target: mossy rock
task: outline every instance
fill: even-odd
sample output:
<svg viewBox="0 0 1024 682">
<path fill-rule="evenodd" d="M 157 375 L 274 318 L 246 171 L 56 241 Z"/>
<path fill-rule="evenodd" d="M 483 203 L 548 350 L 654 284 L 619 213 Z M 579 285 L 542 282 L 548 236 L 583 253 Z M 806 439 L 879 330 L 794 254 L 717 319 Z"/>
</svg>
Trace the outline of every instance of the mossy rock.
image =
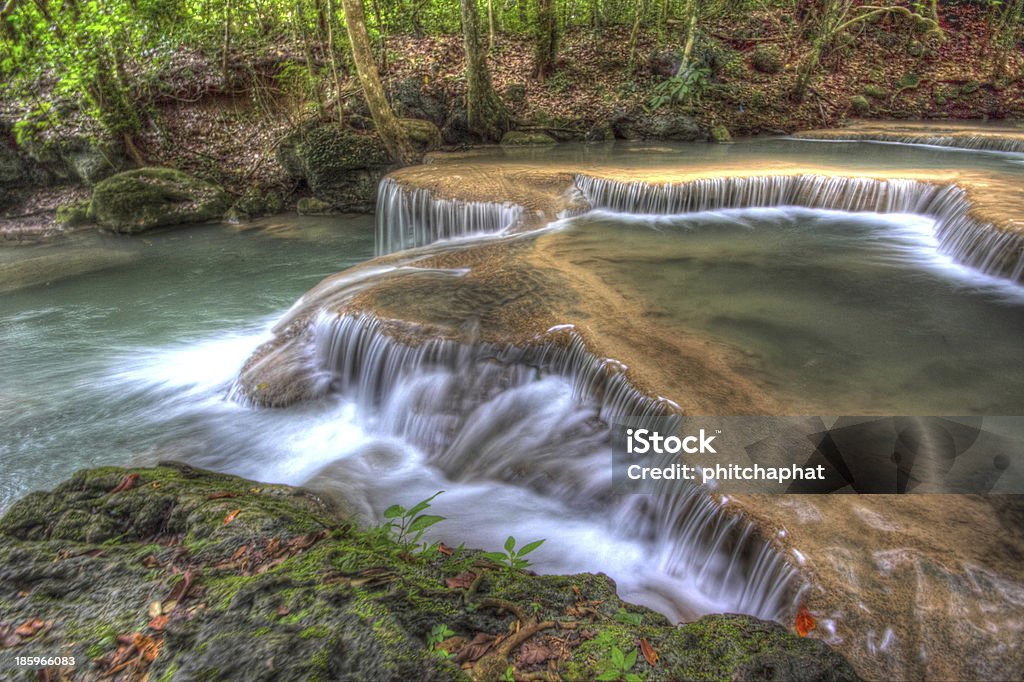
<svg viewBox="0 0 1024 682">
<path fill-rule="evenodd" d="M 390 155 L 379 138 L 375 135 L 360 133 L 336 123 L 323 125 L 305 133 L 294 149 L 301 162 L 303 175 L 315 197 L 330 204 L 335 210 L 344 211 L 372 212 L 375 204 L 377 184 L 392 166 Z"/>
<path fill-rule="evenodd" d="M 105 677 L 121 635 L 159 652 L 150 662 L 139 658 L 123 673 L 132 679 L 305 680 L 433 680 L 500 679 L 511 666 L 516 676 L 540 676 L 548 670 L 564 679 L 595 679 L 605 671 L 615 648 L 630 652 L 643 637 L 662 657 L 654 668 L 639 656 L 630 672 L 650 680 L 727 679 L 856 680 L 847 662 L 820 640 L 798 637 L 780 626 L 743 615 L 710 616 L 679 628 L 654 611 L 622 602 L 612 581 L 603 575 L 537 576 L 494 564 L 473 550 L 422 553 L 398 545 L 384 530 L 360 530 L 319 495 L 287 486 L 264 484 L 168 462 L 153 468 L 127 469 L 106 467 L 79 472 L 51 492 L 33 492 L 13 505 L 0 521 L 0 611 L 5 625 L 38 619 L 50 624 L 31 637 L 14 637 L 0 653 L 0 666 L 12 671 L 13 656 L 55 652 L 82 660 L 75 672 L 89 679 Z M 547 622 L 506 652 L 494 647 L 481 657 L 468 656 L 467 642 L 478 636 L 499 636 Z M 525 643 L 565 652 L 546 661 L 523 660 Z M 442 624 L 453 632 L 440 649 L 427 643 L 432 629 Z M 470 571 L 475 577 L 472 595 L 462 588 Z M 20 679 L 35 679 L 35 671 L 25 669 Z"/>
<path fill-rule="evenodd" d="M 29 183 L 29 178 L 24 163 L 19 157 L 14 149 L 5 144 L 4 140 L 0 136 L 0 188 L 7 188 L 21 186 L 25 185 Z"/>
<path fill-rule="evenodd" d="M 882 99 L 886 97 L 887 93 L 885 89 L 881 86 L 873 83 L 865 85 L 862 92 L 864 96 L 874 99 Z"/>
<path fill-rule="evenodd" d="M 299 200 L 297 204 L 297 212 L 301 215 L 324 215 L 332 212 L 331 204 L 316 198 L 307 197 Z"/>
<path fill-rule="evenodd" d="M 719 124 L 712 127 L 710 131 L 711 140 L 717 143 L 727 143 L 732 142 L 732 137 L 727 127 L 721 124 Z"/>
<path fill-rule="evenodd" d="M 547 134 L 536 132 L 508 131 L 502 138 L 500 144 L 503 146 L 522 146 L 545 145 L 557 144 L 556 140 Z"/>
<path fill-rule="evenodd" d="M 403 118 L 398 121 L 409 138 L 415 149 L 423 153 L 438 149 L 442 143 L 442 138 L 441 133 L 438 127 L 430 121 L 411 118 Z"/>
<path fill-rule="evenodd" d="M 751 64 L 756 71 L 767 74 L 776 74 L 780 72 L 784 65 L 783 53 L 779 47 L 772 45 L 764 45 L 756 48 L 751 55 Z"/>
<path fill-rule="evenodd" d="M 853 111 L 859 115 L 866 115 L 870 110 L 871 106 L 869 100 L 865 97 L 861 95 L 855 95 L 850 98 L 849 102 Z"/>
<path fill-rule="evenodd" d="M 123 233 L 136 233 L 157 227 L 189 223 L 196 223 L 219 219 L 229 207 L 229 199 L 222 189 L 212 184 L 199 180 L 177 170 L 162 168 L 146 168 L 120 173 L 100 182 L 94 189 L 92 200 L 92 212 L 97 222 L 104 228 Z"/>
<path fill-rule="evenodd" d="M 91 211 L 91 204 L 90 200 L 77 200 L 57 207 L 55 219 L 58 224 L 67 227 L 75 227 L 92 223 L 95 221 Z"/>
<path fill-rule="evenodd" d="M 971 95 L 977 92 L 980 88 L 980 82 L 972 80 L 964 84 L 960 89 L 960 93 L 962 96 Z"/>
</svg>

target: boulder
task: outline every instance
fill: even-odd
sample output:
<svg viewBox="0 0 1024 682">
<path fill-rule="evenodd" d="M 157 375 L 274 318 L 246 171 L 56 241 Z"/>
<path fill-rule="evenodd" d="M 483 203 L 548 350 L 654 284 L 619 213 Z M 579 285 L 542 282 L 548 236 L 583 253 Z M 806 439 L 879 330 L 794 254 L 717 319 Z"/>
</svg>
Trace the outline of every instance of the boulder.
<svg viewBox="0 0 1024 682">
<path fill-rule="evenodd" d="M 767 74 L 777 74 L 783 69 L 784 63 L 784 58 L 780 48 L 773 45 L 765 45 L 756 48 L 751 55 L 751 64 L 756 71 Z"/>
<path fill-rule="evenodd" d="M 91 202 L 85 199 L 67 203 L 57 207 L 55 219 L 58 224 L 67 227 L 75 227 L 88 224 L 94 222 L 94 217 L 91 212 Z"/>
<path fill-rule="evenodd" d="M 711 140 L 717 143 L 727 143 L 732 142 L 732 137 L 730 132 L 727 127 L 721 124 L 719 124 L 712 127 L 710 131 Z"/>
<path fill-rule="evenodd" d="M 100 182 L 94 189 L 91 206 L 92 213 L 100 226 L 117 232 L 136 233 L 157 227 L 189 223 L 196 223 L 219 219 L 230 205 L 228 197 L 221 188 L 176 170 L 163 168 L 145 168 L 120 173 Z"/>
<path fill-rule="evenodd" d="M 427 89 L 422 78 L 413 76 L 399 82 L 390 89 L 389 98 L 396 114 L 401 117 L 425 120 L 430 122 L 437 126 L 442 126 L 448 115 L 447 98 L 444 90 L 433 91 Z"/>
<path fill-rule="evenodd" d="M 297 203 L 297 212 L 301 215 L 323 215 L 331 213 L 331 204 L 314 197 L 301 198 Z"/>
<path fill-rule="evenodd" d="M 556 144 L 557 140 L 546 134 L 538 132 L 508 131 L 503 137 L 501 141 L 501 146 L 523 146 Z"/>
<path fill-rule="evenodd" d="M 639 109 L 620 115 L 614 120 L 612 125 L 618 137 L 629 140 L 654 140 L 691 141 L 706 139 L 706 133 L 691 116 L 669 107 L 665 107 L 651 112 Z"/>
<path fill-rule="evenodd" d="M 440 131 L 436 125 L 430 121 L 412 118 L 402 118 L 399 122 L 415 148 L 422 153 L 432 151 L 440 147 L 442 143 L 442 136 Z"/>
<path fill-rule="evenodd" d="M 377 135 L 359 132 L 337 123 L 328 123 L 296 132 L 284 139 L 276 150 L 277 157 L 283 168 L 294 178 L 304 178 L 316 198 L 327 203 L 336 211 L 372 212 L 375 205 L 377 184 L 392 166 L 390 155 Z M 408 126 L 416 130 L 425 145 L 437 140 L 428 129 L 430 122 L 417 122 Z"/>
</svg>

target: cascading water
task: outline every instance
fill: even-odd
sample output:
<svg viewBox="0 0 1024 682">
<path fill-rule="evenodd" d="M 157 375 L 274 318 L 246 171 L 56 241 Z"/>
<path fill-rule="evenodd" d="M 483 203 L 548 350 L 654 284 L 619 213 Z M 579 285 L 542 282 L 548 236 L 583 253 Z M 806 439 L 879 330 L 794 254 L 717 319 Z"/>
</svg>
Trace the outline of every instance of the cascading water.
<svg viewBox="0 0 1024 682">
<path fill-rule="evenodd" d="M 614 496 L 608 419 L 629 414 L 643 420 L 672 414 L 668 401 L 649 399 L 631 387 L 618 367 L 590 355 L 579 336 L 568 330 L 555 330 L 559 340 L 522 348 L 431 339 L 415 346 L 392 340 L 373 316 L 322 314 L 314 325 L 316 363 L 330 372 L 337 394 L 355 400 L 363 420 L 379 433 L 397 437 L 423 452 L 427 463 L 461 484 L 499 481 L 521 487 L 596 518 L 604 517 L 609 534 L 641 540 L 666 584 L 649 575 L 634 597 L 679 617 L 692 617 L 701 611 L 693 594 L 680 593 L 681 583 L 701 594 L 697 601 L 768 618 L 782 618 L 791 607 L 800 585 L 795 571 L 743 521 L 729 515 L 700 488 L 675 483 L 660 487 L 652 496 Z M 568 400 L 554 403 L 550 400 L 550 382 L 558 377 Z"/>
<path fill-rule="evenodd" d="M 454 200 L 437 198 L 427 189 L 405 187 L 391 178 L 384 178 L 379 185 L 377 205 L 377 253 L 380 255 L 427 244 L 438 240 L 460 238 L 476 235 L 500 233 L 517 223 L 523 214 L 522 208 L 512 204 Z"/>
<path fill-rule="evenodd" d="M 972 217 L 966 191 L 952 185 L 940 185 L 913 180 L 834 177 L 803 174 L 744 177 L 705 178 L 675 183 L 628 182 L 578 175 L 575 182 L 593 206 L 627 213 L 676 214 L 731 208 L 794 206 L 837 210 L 850 212 L 911 213 L 933 217 L 940 249 L 961 263 L 984 273 L 1018 282 L 1024 279 L 1024 235 L 1000 230 Z"/>
<path fill-rule="evenodd" d="M 1024 140 L 1003 135 L 983 134 L 944 134 L 913 133 L 905 132 L 885 132 L 873 131 L 869 134 L 859 134 L 855 131 L 851 134 L 845 134 L 841 131 L 829 134 L 825 139 L 829 141 L 850 142 L 873 142 L 944 147 L 975 151 L 989 151 L 1011 153 L 1024 153 Z M 812 133 L 797 133 L 794 137 L 798 139 L 818 140 L 823 139 Z"/>
</svg>

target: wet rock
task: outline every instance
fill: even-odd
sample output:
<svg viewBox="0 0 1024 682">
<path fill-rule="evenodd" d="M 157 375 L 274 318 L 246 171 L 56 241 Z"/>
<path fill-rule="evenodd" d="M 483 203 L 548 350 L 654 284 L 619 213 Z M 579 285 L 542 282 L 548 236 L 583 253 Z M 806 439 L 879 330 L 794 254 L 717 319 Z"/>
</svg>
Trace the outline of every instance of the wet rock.
<svg viewBox="0 0 1024 682">
<path fill-rule="evenodd" d="M 850 108 L 858 115 L 862 115 L 867 114 L 870 110 L 871 105 L 868 99 L 861 95 L 856 95 L 849 98 Z"/>
<path fill-rule="evenodd" d="M 373 212 L 377 184 L 392 165 L 390 156 L 377 135 L 361 133 L 335 122 L 295 132 L 279 144 L 276 154 L 282 166 L 292 177 L 305 179 L 316 198 L 327 203 L 337 211 Z M 423 135 L 422 126 L 417 127 Z"/>
<path fill-rule="evenodd" d="M 332 212 L 330 204 L 317 198 L 306 197 L 299 200 L 297 204 L 297 212 L 301 215 L 325 215 Z"/>
<path fill-rule="evenodd" d="M 33 635 L 13 638 L 0 660 L 25 652 L 58 651 L 82 661 L 76 671 L 91 679 L 110 674 L 118 651 L 130 646 L 149 647 L 150 657 L 133 654 L 121 673 L 131 678 L 248 680 L 367 679 L 408 680 L 497 679 L 510 668 L 515 676 L 551 672 L 565 679 L 595 679 L 607 671 L 616 650 L 633 652 L 642 638 L 661 656 L 655 667 L 639 656 L 629 672 L 651 680 L 736 679 L 853 680 L 848 663 L 821 641 L 796 637 L 778 625 L 740 615 L 711 616 L 678 628 L 650 610 L 620 601 L 613 582 L 603 575 L 537 576 L 489 563 L 477 552 L 463 549 L 422 551 L 399 545 L 385 532 L 359 530 L 323 498 L 301 489 L 255 482 L 168 462 L 157 467 L 130 470 L 107 467 L 80 472 L 51 492 L 32 493 L 13 505 L 0 522 L 0 610 L 5 625 L 38 619 L 49 625 Z M 440 653 L 427 638 L 441 624 L 452 633 Z M 495 639 L 526 628 L 536 631 L 503 649 Z M 560 656 L 536 655 L 556 646 Z"/>
<path fill-rule="evenodd" d="M 162 226 L 202 222 L 219 219 L 229 207 L 228 197 L 220 188 L 176 170 L 163 168 L 146 168 L 120 173 L 100 182 L 93 192 L 91 208 L 97 222 L 101 226 L 116 232 L 135 233 Z"/>
<path fill-rule="evenodd" d="M 88 200 L 78 200 L 59 206 L 56 211 L 55 219 L 58 224 L 68 227 L 75 227 L 88 224 L 94 222 L 94 217 L 91 211 L 91 202 Z"/>
<path fill-rule="evenodd" d="M 420 77 L 414 76 L 401 81 L 391 89 L 390 98 L 396 114 L 401 117 L 425 120 L 430 122 L 439 127 L 443 125 L 448 115 L 447 98 L 443 90 L 436 92 L 427 89 Z"/>
<path fill-rule="evenodd" d="M 706 138 L 706 133 L 691 116 L 667 107 L 651 112 L 640 109 L 621 115 L 613 121 L 612 125 L 617 137 L 629 140 L 656 140 L 693 141 Z"/>
<path fill-rule="evenodd" d="M 501 146 L 522 146 L 545 145 L 556 144 L 557 140 L 546 134 L 538 132 L 508 131 L 503 137 L 501 141 Z"/>
<path fill-rule="evenodd" d="M 732 141 L 732 137 L 728 129 L 724 125 L 718 124 L 711 128 L 710 134 L 712 141 L 719 143 L 728 143 Z"/>
<path fill-rule="evenodd" d="M 403 129 L 409 137 L 410 141 L 417 150 L 424 153 L 438 149 L 442 143 L 442 139 L 441 132 L 435 124 L 429 121 L 412 118 L 402 118 L 399 122 Z"/>
</svg>

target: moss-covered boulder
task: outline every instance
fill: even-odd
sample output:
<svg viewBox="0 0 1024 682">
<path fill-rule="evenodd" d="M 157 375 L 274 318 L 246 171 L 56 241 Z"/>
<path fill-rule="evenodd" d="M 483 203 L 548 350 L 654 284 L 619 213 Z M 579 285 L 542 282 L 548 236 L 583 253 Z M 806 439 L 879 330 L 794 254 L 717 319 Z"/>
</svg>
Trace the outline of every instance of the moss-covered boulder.
<svg viewBox="0 0 1024 682">
<path fill-rule="evenodd" d="M 300 198 L 297 204 L 297 212 L 301 215 L 325 215 L 332 212 L 332 208 L 330 204 L 314 197 Z"/>
<path fill-rule="evenodd" d="M 55 219 L 58 224 L 67 227 L 74 227 L 89 224 L 95 221 L 91 211 L 91 202 L 88 200 L 78 200 L 59 206 L 56 211 Z"/>
<path fill-rule="evenodd" d="M 221 188 L 176 170 L 163 168 L 145 168 L 120 173 L 100 182 L 94 189 L 91 209 L 98 225 L 116 232 L 135 233 L 158 227 L 220 219 L 230 204 L 228 197 Z"/>
<path fill-rule="evenodd" d="M 781 50 L 778 46 L 772 45 L 764 45 L 756 48 L 751 55 L 751 64 L 756 71 L 767 74 L 777 74 L 783 69 L 784 63 L 784 58 Z"/>
<path fill-rule="evenodd" d="M 710 136 L 712 141 L 722 144 L 732 142 L 732 136 L 727 127 L 721 124 L 719 124 L 712 127 L 710 131 Z"/>
<path fill-rule="evenodd" d="M 377 183 L 393 166 L 390 156 L 380 139 L 374 134 L 369 134 L 335 123 L 329 123 L 297 131 L 283 140 L 276 150 L 277 159 L 289 175 L 296 178 L 304 178 L 317 199 L 327 202 L 335 211 L 372 212 L 375 204 Z M 429 122 L 422 121 L 407 125 L 407 129 L 415 128 L 425 146 L 432 144 L 438 139 L 426 126 L 434 127 Z"/>
<path fill-rule="evenodd" d="M 864 115 L 869 113 L 871 106 L 870 101 L 862 95 L 855 95 L 849 98 L 849 103 L 853 112 L 859 115 Z"/>
<path fill-rule="evenodd" d="M 37 680 L 37 671 L 13 667 L 13 656 L 75 656 L 74 678 L 265 680 L 493 680 L 515 678 L 594 680 L 622 660 L 631 661 L 628 672 L 650 680 L 729 679 L 853 680 L 854 674 L 844 659 L 819 640 L 800 638 L 777 625 L 744 616 L 712 616 L 678 628 L 653 611 L 621 602 L 610 579 L 602 575 L 537 576 L 495 564 L 475 551 L 434 546 L 428 550 L 398 544 L 386 529 L 361 530 L 345 520 L 340 510 L 311 492 L 198 470 L 182 464 L 164 464 L 154 468 L 128 470 L 108 467 L 79 472 L 52 492 L 32 493 L 11 507 L 0 523 L 0 665 L 16 679 Z M 643 639 L 660 657 L 654 666 L 634 653 Z"/>
<path fill-rule="evenodd" d="M 500 144 L 503 146 L 524 146 L 547 145 L 556 144 L 557 140 L 546 134 L 538 132 L 508 131 L 502 138 Z"/>
<path fill-rule="evenodd" d="M 23 162 L 16 153 L 15 149 L 7 145 L 1 135 L 0 138 L 0 188 L 8 188 L 20 186 L 28 184 L 29 178 Z"/>
<path fill-rule="evenodd" d="M 618 116 L 613 120 L 612 125 L 617 137 L 629 140 L 655 140 L 694 141 L 707 139 L 707 131 L 701 128 L 697 121 L 689 115 L 673 108 L 665 107 L 651 112 L 641 108 Z"/>
<path fill-rule="evenodd" d="M 415 149 L 423 153 L 438 149 L 442 143 L 442 137 L 439 128 L 430 121 L 412 118 L 403 118 L 398 121 Z"/>
</svg>

